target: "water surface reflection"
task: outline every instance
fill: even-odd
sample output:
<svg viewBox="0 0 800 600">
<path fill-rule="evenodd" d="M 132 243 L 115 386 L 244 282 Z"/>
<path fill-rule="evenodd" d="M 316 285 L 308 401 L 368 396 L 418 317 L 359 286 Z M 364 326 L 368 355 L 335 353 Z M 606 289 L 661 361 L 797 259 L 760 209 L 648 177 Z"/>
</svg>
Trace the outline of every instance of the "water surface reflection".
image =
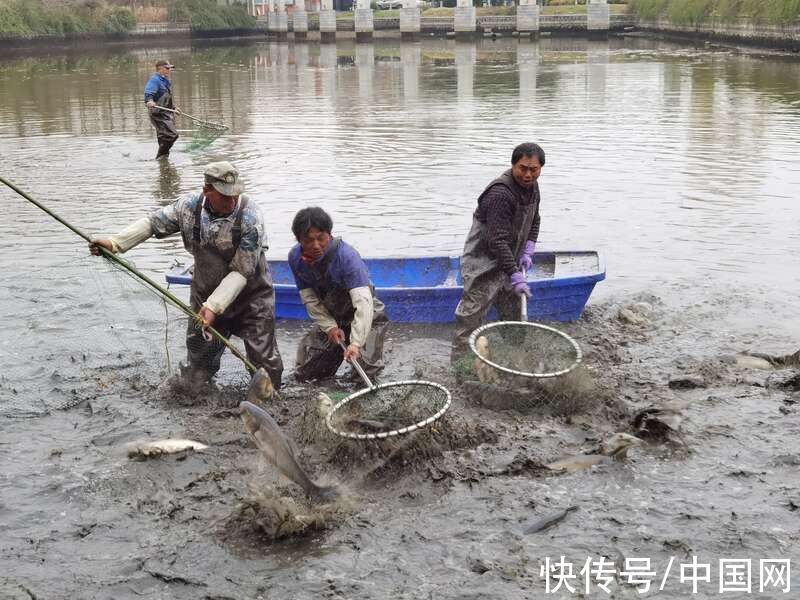
<svg viewBox="0 0 800 600">
<path fill-rule="evenodd" d="M 288 225 L 298 206 L 321 203 L 333 212 L 338 230 L 370 255 L 458 254 L 477 193 L 507 162 L 510 148 L 520 140 L 537 139 L 549 153 L 542 181 L 543 241 L 553 246 L 592 247 L 605 251 L 617 285 L 630 278 L 644 284 L 668 278 L 681 279 L 747 277 L 761 285 L 798 287 L 798 276 L 752 262 L 752 247 L 761 247 L 765 258 L 776 263 L 798 252 L 797 210 L 789 192 L 800 183 L 796 160 L 800 65 L 781 57 L 699 51 L 654 41 L 554 38 L 532 43 L 505 38 L 466 44 L 443 40 L 326 45 L 278 43 L 172 50 L 177 101 L 184 111 L 230 124 L 230 132 L 216 140 L 202 140 L 188 122 L 181 122 L 182 138 L 170 163 L 153 163 L 153 135 L 141 102 L 141 90 L 158 50 L 109 55 L 19 59 L 0 62 L 0 142 L 6 174 L 92 231 L 113 231 L 137 215 L 199 186 L 202 164 L 223 157 L 233 160 L 245 175 L 251 194 L 268 216 L 272 256 L 281 257 L 293 242 Z M 148 267 L 163 268 L 179 245 L 165 240 L 135 251 Z M 14 245 L 22 233 L 9 223 L 2 227 L 3 244 Z M 67 242 L 69 233 L 52 231 L 59 242 Z"/>
</svg>

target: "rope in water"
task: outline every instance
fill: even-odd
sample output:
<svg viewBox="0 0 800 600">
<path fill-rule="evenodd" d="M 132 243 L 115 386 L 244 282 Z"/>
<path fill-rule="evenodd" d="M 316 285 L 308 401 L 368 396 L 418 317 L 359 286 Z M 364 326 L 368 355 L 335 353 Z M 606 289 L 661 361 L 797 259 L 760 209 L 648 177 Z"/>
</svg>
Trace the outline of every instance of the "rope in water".
<svg viewBox="0 0 800 600">
<path fill-rule="evenodd" d="M 168 300 L 197 323 L 201 322 L 200 316 L 182 301 L 129 263 L 102 247 L 98 246 L 102 256 L 131 273 L 141 281 L 157 291 L 163 297 Z M 79 229 L 72 225 L 12 183 L 0 176 L 0 182 L 33 204 L 87 242 L 92 243 L 91 238 Z M 235 357 L 241 360 L 253 374 L 257 369 L 230 341 L 215 329 L 209 326 L 205 329 L 216 339 L 227 347 Z"/>
</svg>

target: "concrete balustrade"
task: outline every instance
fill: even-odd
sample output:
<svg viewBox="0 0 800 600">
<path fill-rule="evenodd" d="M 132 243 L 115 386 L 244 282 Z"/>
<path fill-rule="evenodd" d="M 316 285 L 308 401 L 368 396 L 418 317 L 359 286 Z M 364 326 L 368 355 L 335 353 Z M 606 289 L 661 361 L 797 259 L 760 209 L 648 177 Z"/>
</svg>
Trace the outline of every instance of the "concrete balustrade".
<svg viewBox="0 0 800 600">
<path fill-rule="evenodd" d="M 292 19 L 295 39 L 302 40 L 310 35 L 315 38 L 319 29 L 319 39 L 324 42 L 335 41 L 338 32 L 343 32 L 344 37 L 351 37 L 350 31 L 355 32 L 356 41 L 370 41 L 377 30 L 382 32 L 398 31 L 403 39 L 413 38 L 421 34 L 454 35 L 458 39 L 472 38 L 480 31 L 491 31 L 493 35 L 510 35 L 515 31 L 521 37 L 538 37 L 541 32 L 578 34 L 587 32 L 590 37 L 607 37 L 611 30 L 618 30 L 636 25 L 636 17 L 632 14 L 611 15 L 606 0 L 589 0 L 586 14 L 543 15 L 536 0 L 521 0 L 515 15 L 485 15 L 478 17 L 471 0 L 459 0 L 452 16 L 436 17 L 423 17 L 416 0 L 404 0 L 399 17 L 387 17 L 375 18 L 373 11 L 369 8 L 370 0 L 357 0 L 352 19 L 343 19 L 337 22 L 337 13 L 333 8 L 333 0 L 295 0 L 295 8 Z M 260 18 L 270 37 L 284 40 L 289 29 L 285 0 L 266 0 L 266 13 Z M 311 23 L 309 9 L 319 16 L 318 26 L 315 18 Z"/>
</svg>

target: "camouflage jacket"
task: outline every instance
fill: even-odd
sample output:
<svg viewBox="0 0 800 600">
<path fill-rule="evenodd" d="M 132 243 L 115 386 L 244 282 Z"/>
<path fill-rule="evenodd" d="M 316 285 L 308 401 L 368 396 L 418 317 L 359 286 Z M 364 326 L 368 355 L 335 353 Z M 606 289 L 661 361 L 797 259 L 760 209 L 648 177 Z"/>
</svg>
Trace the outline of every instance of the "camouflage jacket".
<svg viewBox="0 0 800 600">
<path fill-rule="evenodd" d="M 230 215 L 222 217 L 216 216 L 212 217 L 207 204 L 203 207 L 199 232 L 200 238 L 199 244 L 193 241 L 196 209 L 203 194 L 191 194 L 187 198 L 178 200 L 171 205 L 157 211 L 149 217 L 154 237 L 161 238 L 180 232 L 187 251 L 198 259 L 202 251 L 216 251 L 228 264 L 230 270 L 238 272 L 249 279 L 257 273 L 259 262 L 263 254 L 266 243 L 263 220 L 260 212 L 254 202 L 249 201 L 242 216 L 241 225 L 241 236 L 237 249 L 233 246 L 232 230 L 245 195 L 241 196 L 236 208 Z"/>
</svg>

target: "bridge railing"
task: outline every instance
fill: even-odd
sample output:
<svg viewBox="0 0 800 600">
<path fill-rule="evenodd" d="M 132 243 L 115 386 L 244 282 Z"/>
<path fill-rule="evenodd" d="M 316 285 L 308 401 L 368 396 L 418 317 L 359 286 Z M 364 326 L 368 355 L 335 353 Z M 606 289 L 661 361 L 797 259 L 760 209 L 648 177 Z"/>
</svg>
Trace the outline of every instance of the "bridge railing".
<svg viewBox="0 0 800 600">
<path fill-rule="evenodd" d="M 420 20 L 420 26 L 422 31 L 454 31 L 454 17 L 449 16 L 433 17 L 426 17 L 422 16 Z"/>
<path fill-rule="evenodd" d="M 585 30 L 587 26 L 587 16 L 581 14 L 569 15 L 540 15 L 540 29 L 544 31 L 573 30 Z M 482 15 L 476 17 L 476 26 L 479 30 L 512 31 L 516 29 L 516 15 Z M 454 16 L 442 16 L 430 17 L 420 16 L 420 27 L 423 32 L 454 32 Z M 636 19 L 634 15 L 626 14 L 610 14 L 610 29 L 619 29 L 636 25 Z M 374 17 L 373 22 L 375 30 L 392 30 L 399 29 L 400 21 L 399 17 Z M 354 31 L 354 19 L 338 17 L 337 22 L 337 31 Z M 308 13 L 308 30 L 313 31 L 319 31 L 319 18 L 317 13 Z M 288 22 L 290 32 L 292 29 L 292 18 L 289 14 Z M 152 24 L 156 25 L 175 25 L 173 24 Z"/>
<path fill-rule="evenodd" d="M 516 15 L 487 15 L 485 16 L 476 16 L 476 26 L 483 29 L 493 29 L 512 30 L 516 29 Z"/>
</svg>

